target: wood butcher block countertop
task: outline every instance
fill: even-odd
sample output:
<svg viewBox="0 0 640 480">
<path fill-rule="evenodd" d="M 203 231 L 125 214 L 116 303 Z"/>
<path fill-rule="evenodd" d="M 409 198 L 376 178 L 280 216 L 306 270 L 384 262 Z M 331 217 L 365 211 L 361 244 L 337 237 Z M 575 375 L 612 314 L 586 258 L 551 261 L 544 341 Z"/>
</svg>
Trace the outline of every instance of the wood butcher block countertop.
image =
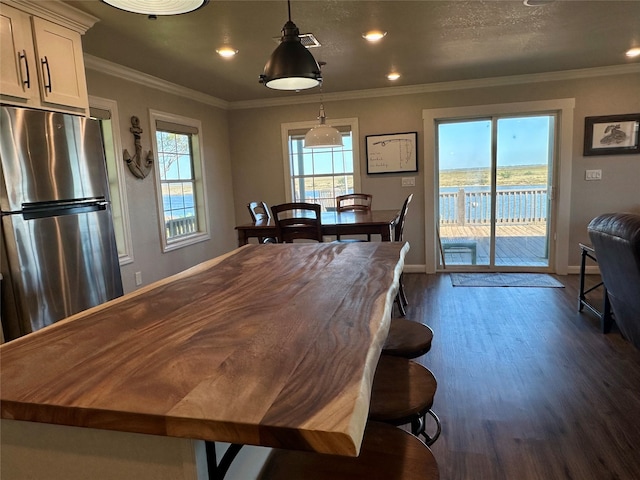
<svg viewBox="0 0 640 480">
<path fill-rule="evenodd" d="M 187 438 L 308 450 L 353 456 L 358 454 L 367 417 L 372 378 L 389 326 L 391 309 L 408 244 L 391 242 L 362 242 L 354 243 L 249 245 L 4 345 L 0 346 L 0 408 L 2 418 Z"/>
</svg>

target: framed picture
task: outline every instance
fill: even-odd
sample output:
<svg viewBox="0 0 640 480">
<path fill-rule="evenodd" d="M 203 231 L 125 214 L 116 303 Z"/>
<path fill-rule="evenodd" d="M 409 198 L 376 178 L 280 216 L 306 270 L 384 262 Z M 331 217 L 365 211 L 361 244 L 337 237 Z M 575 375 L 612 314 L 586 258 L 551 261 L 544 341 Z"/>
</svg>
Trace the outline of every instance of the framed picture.
<svg viewBox="0 0 640 480">
<path fill-rule="evenodd" d="M 640 153 L 640 113 L 634 114 L 589 117 L 585 117 L 584 156 L 603 155 L 630 154 L 635 154 Z"/>
<path fill-rule="evenodd" d="M 370 135 L 366 136 L 367 174 L 410 172 L 417 172 L 417 132 L 408 132 L 406 133 L 399 133 L 379 135 Z"/>
</svg>

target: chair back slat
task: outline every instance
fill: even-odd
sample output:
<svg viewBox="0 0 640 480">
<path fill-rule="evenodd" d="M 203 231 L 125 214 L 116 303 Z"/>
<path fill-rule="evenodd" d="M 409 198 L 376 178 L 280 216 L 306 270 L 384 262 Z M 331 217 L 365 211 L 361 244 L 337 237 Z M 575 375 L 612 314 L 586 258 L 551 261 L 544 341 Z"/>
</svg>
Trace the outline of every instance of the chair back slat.
<svg viewBox="0 0 640 480">
<path fill-rule="evenodd" d="M 372 199 L 372 195 L 363 193 L 353 193 L 351 194 L 342 195 L 336 197 L 336 208 L 338 212 L 347 211 L 367 211 L 371 210 Z"/>
</svg>

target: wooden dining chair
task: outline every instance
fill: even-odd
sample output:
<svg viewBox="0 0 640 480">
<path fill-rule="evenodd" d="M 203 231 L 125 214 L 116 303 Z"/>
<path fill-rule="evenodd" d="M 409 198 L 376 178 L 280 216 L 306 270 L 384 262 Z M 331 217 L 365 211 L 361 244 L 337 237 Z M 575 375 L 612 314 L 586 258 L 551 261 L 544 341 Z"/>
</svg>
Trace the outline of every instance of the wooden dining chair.
<svg viewBox="0 0 640 480">
<path fill-rule="evenodd" d="M 269 208 L 264 201 L 256 201 L 254 202 L 250 202 L 247 206 L 252 219 L 254 222 L 267 221 L 271 218 L 271 213 Z"/>
<path fill-rule="evenodd" d="M 403 235 L 405 223 L 409 205 L 413 198 L 413 194 L 411 194 L 405 199 L 394 228 L 394 241 L 399 242 L 403 241 Z M 398 294 L 396 295 L 395 302 L 402 317 L 404 317 L 406 313 L 405 307 L 409 304 L 404 289 L 403 276 L 401 273 L 400 277 Z"/>
<path fill-rule="evenodd" d="M 357 211 L 370 211 L 372 203 L 372 195 L 364 193 L 352 193 L 339 196 L 336 197 L 336 212 Z M 367 241 L 371 241 L 371 234 L 367 234 Z M 341 236 L 336 234 L 336 240 L 341 241 Z M 349 241 L 361 241 L 357 239 L 349 239 Z"/>
<path fill-rule="evenodd" d="M 259 480 L 370 480 L 374 479 L 397 480 L 439 480 L 439 471 L 436 459 L 429 448 L 421 440 L 401 429 L 387 424 L 369 421 L 366 426 L 359 456 L 355 457 L 340 456 L 301 451 L 285 450 L 274 450 L 268 458 L 259 476 Z"/>
<path fill-rule="evenodd" d="M 441 423 L 438 417 L 432 409 L 437 386 L 436 378 L 430 370 L 415 361 L 399 357 L 387 355 L 381 355 L 375 372 L 371 394 L 369 420 L 384 422 L 396 426 L 411 424 L 412 435 L 423 437 L 426 445 L 431 445 L 439 438 L 441 431 Z M 427 415 L 431 417 L 435 425 L 435 432 L 427 434 Z"/>
<path fill-rule="evenodd" d="M 252 219 L 254 223 L 268 223 L 271 218 L 271 212 L 267 204 L 263 201 L 257 201 L 253 202 L 250 202 L 247 206 Z M 277 243 L 275 238 L 269 237 L 258 237 L 259 243 Z"/>
<path fill-rule="evenodd" d="M 297 239 L 301 239 L 314 240 L 319 242 L 323 241 L 321 226 L 321 205 L 301 202 L 290 202 L 271 207 L 273 221 L 275 222 L 277 233 L 279 243 L 291 243 Z"/>
</svg>

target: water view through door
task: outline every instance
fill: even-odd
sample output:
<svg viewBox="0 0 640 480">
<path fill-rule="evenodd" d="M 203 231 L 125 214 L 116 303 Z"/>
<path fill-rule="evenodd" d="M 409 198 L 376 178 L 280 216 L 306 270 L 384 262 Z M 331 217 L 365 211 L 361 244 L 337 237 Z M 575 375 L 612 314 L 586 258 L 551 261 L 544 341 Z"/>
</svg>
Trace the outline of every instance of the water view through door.
<svg viewBox="0 0 640 480">
<path fill-rule="evenodd" d="M 505 269 L 522 270 L 548 268 L 550 253 L 549 233 L 550 207 L 554 149 L 555 115 L 532 115 L 513 117 L 497 117 L 439 122 L 437 132 L 438 151 L 439 229 L 440 267 L 450 268 Z"/>
</svg>

